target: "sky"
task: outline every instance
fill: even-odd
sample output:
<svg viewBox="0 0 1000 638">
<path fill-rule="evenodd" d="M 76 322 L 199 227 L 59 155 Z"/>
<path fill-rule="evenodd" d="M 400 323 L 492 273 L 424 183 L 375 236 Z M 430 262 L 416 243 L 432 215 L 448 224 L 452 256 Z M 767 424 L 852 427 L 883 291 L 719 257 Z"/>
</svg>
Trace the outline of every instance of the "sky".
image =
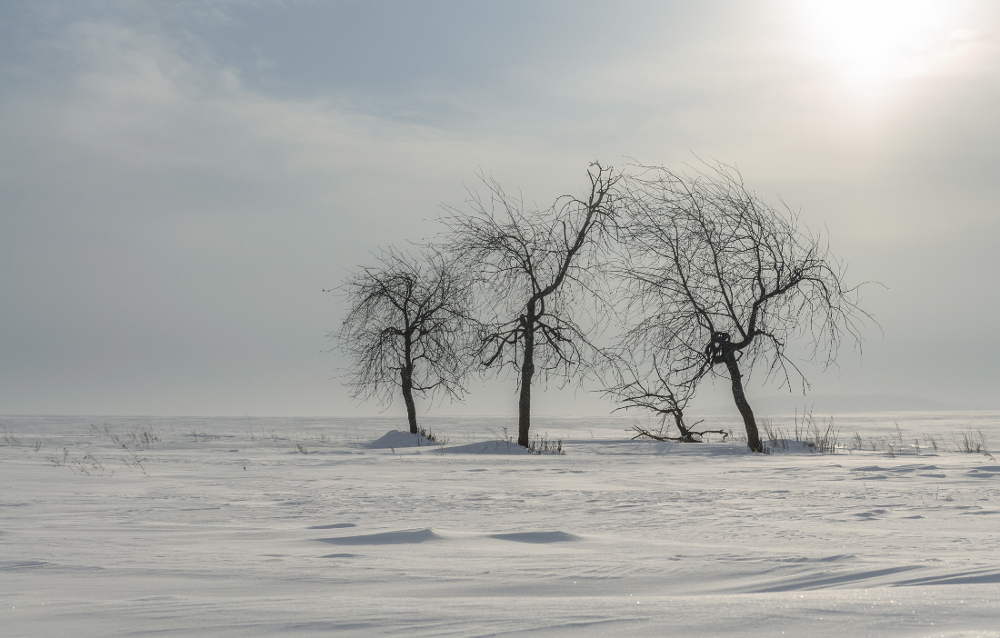
<svg viewBox="0 0 1000 638">
<path fill-rule="evenodd" d="M 1000 409 L 1000 291 L 1000 177 L 1000 5 L 986 1 L 934 0 L 571 2 L 128 0 L 0 2 L 0 414 L 339 416 L 404 413 L 401 400 L 388 407 L 352 402 L 336 371 L 347 364 L 328 337 L 346 311 L 343 300 L 329 291 L 380 248 L 434 237 L 443 205 L 462 207 L 481 172 L 543 207 L 560 195 L 584 190 L 588 162 L 660 164 L 677 168 L 708 157 L 737 166 L 752 189 L 769 202 L 785 201 L 812 228 L 822 229 L 853 283 L 866 282 L 863 305 L 878 321 L 867 330 L 862 352 L 846 344 L 832 370 L 805 365 L 813 396 L 892 395 L 972 409 Z M 464 404 L 421 405 L 429 414 L 517 414 L 514 379 L 476 382 Z M 613 407 L 585 388 L 534 392 L 538 414 L 600 414 Z M 788 393 L 756 376 L 747 390 L 752 399 Z M 698 397 L 706 405 L 726 400 L 718 383 Z"/>
</svg>

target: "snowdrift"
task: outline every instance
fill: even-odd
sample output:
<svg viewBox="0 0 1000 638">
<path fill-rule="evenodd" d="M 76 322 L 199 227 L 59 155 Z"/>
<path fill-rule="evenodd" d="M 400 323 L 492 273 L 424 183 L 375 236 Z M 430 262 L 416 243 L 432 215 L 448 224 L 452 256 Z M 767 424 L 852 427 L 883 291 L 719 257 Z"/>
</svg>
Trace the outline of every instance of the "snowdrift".
<svg viewBox="0 0 1000 638">
<path fill-rule="evenodd" d="M 530 450 L 510 441 L 498 440 L 489 441 L 457 446 L 447 447 L 440 450 L 441 453 L 456 454 L 500 454 L 510 455 L 531 454 Z"/>
<path fill-rule="evenodd" d="M 414 447 L 437 446 L 440 444 L 422 435 L 393 430 L 388 432 L 377 440 L 365 445 L 366 448 L 371 449 L 406 448 Z"/>
</svg>

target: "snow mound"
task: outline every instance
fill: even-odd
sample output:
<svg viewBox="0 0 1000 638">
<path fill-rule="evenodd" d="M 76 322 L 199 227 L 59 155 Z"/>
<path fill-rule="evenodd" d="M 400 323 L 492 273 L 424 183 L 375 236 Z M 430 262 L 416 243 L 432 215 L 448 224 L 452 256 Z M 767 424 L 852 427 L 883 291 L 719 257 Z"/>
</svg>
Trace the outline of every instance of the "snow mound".
<svg viewBox="0 0 1000 638">
<path fill-rule="evenodd" d="M 429 446 L 435 446 L 439 444 L 419 434 L 415 434 L 393 430 L 388 432 L 383 436 L 375 441 L 368 444 L 364 447 L 371 449 L 403 448 Z"/>
<path fill-rule="evenodd" d="M 549 532 L 524 532 L 495 534 L 489 535 L 490 538 L 509 541 L 525 543 L 534 543 L 538 544 L 575 541 L 580 540 L 578 536 L 561 531 L 551 531 Z"/>
<path fill-rule="evenodd" d="M 388 545 L 420 543 L 441 538 L 430 528 L 385 532 L 381 533 L 361 535 L 316 539 L 321 542 L 337 545 Z"/>
<path fill-rule="evenodd" d="M 449 447 L 441 449 L 440 452 L 454 454 L 530 454 L 530 450 L 510 441 L 496 440 L 457 446 Z"/>
</svg>

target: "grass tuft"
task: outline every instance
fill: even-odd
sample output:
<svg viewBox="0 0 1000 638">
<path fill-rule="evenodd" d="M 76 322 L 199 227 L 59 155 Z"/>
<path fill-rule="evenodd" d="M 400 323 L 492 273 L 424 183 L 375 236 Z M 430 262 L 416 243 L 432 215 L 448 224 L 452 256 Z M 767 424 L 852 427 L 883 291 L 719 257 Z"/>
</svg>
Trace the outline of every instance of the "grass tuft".
<svg viewBox="0 0 1000 638">
<path fill-rule="evenodd" d="M 958 450 L 965 453 L 972 454 L 980 454 L 989 458 L 995 462 L 995 459 L 988 449 L 987 445 L 986 438 L 981 429 L 974 431 L 970 427 L 965 431 L 963 431 L 957 440 Z"/>
<path fill-rule="evenodd" d="M 553 441 L 543 437 L 540 438 L 536 435 L 534 440 L 529 442 L 528 449 L 535 454 L 551 454 L 560 455 L 564 454 L 561 440 Z"/>
<path fill-rule="evenodd" d="M 791 437 L 785 432 L 779 428 L 775 427 L 769 419 L 764 419 L 761 424 L 768 451 L 787 450 L 790 440 L 806 444 L 811 451 L 823 454 L 832 454 L 836 452 L 838 447 L 847 448 L 839 444 L 839 429 L 835 428 L 832 416 L 825 425 L 814 419 L 811 412 L 805 411 L 801 418 L 796 413 Z M 859 442 L 861 438 L 855 435 Z"/>
<path fill-rule="evenodd" d="M 0 432 L 0 436 L 3 440 L 5 444 L 10 445 L 21 445 L 20 441 L 13 433 L 9 426 L 4 425 Z"/>
<path fill-rule="evenodd" d="M 439 434 L 435 434 L 431 428 L 426 429 L 418 425 L 417 434 L 433 442 L 438 445 L 447 445 L 448 439 Z"/>
</svg>

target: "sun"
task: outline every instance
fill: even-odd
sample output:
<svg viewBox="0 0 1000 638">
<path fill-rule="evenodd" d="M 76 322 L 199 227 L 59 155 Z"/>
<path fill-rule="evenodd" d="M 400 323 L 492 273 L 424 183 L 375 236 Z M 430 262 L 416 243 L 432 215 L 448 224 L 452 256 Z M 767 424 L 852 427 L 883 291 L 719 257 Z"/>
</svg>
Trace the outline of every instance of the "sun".
<svg viewBox="0 0 1000 638">
<path fill-rule="evenodd" d="M 848 82 L 861 86 L 873 86 L 903 78 L 910 78 L 946 70 L 959 65 L 975 33 L 964 24 L 963 4 L 952 0 L 789 0 L 792 12 L 801 27 L 807 53 L 824 61 Z"/>
</svg>

